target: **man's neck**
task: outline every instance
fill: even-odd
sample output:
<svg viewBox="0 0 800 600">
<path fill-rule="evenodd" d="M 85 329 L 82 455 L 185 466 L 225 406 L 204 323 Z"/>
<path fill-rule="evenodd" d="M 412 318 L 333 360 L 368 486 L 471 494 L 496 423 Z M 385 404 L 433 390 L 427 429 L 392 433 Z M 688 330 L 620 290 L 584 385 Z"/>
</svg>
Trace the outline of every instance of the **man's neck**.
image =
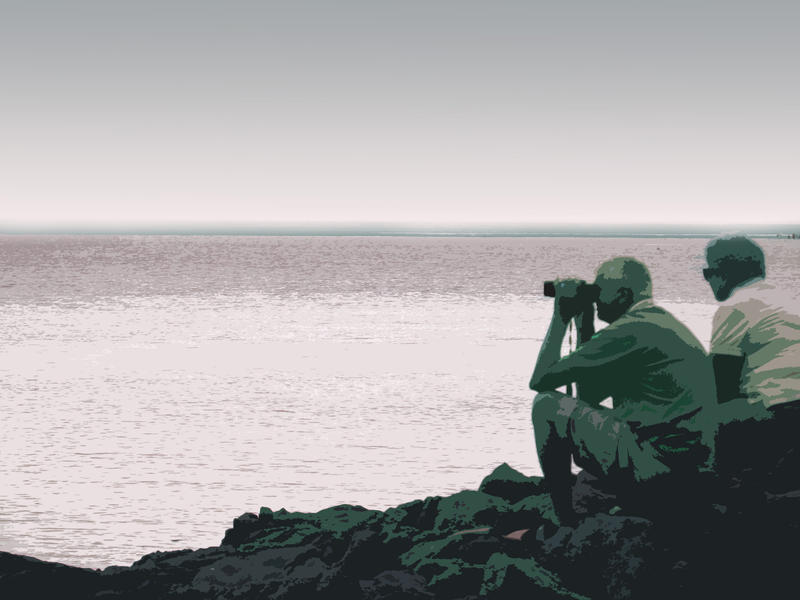
<svg viewBox="0 0 800 600">
<path fill-rule="evenodd" d="M 728 297 L 732 297 L 736 292 L 738 290 L 749 286 L 756 283 L 760 282 L 764 280 L 764 274 L 760 274 L 746 279 L 732 286 L 731 291 Z"/>
</svg>

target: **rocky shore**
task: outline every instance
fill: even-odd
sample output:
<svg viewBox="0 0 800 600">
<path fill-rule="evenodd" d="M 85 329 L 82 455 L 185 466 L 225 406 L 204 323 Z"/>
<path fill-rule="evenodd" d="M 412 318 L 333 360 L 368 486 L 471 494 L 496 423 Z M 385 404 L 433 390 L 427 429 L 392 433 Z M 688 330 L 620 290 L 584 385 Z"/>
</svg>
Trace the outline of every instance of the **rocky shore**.
<svg viewBox="0 0 800 600">
<path fill-rule="evenodd" d="M 748 597 L 785 598 L 797 596 L 794 586 L 800 522 L 800 491 L 773 493 L 749 490 L 733 481 L 720 488 L 661 490 L 657 510 L 630 511 L 614 505 L 614 499 L 600 493 L 584 473 L 577 476 L 572 500 L 582 517 L 576 527 L 558 527 L 542 478 L 527 477 L 503 463 L 485 478 L 477 490 L 466 490 L 447 497 L 429 497 L 380 512 L 347 504 L 311 514 L 261 508 L 259 514 L 247 513 L 235 519 L 218 547 L 152 553 L 128 567 L 115 566 L 100 570 L 83 569 L 0 552 L 0 598 L 186 598 L 348 599 L 352 600 L 506 598 L 569 599 L 620 599 Z"/>
</svg>

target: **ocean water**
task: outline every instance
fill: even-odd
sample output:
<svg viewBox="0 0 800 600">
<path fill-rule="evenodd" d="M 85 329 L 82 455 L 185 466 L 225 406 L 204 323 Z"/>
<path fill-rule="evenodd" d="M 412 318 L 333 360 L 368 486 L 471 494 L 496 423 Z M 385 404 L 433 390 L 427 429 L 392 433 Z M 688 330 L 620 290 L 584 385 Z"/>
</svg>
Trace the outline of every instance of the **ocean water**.
<svg viewBox="0 0 800 600">
<path fill-rule="evenodd" d="M 0 550 L 90 567 L 130 563 L 149 551 L 217 545 L 234 516 L 264 507 L 311 511 L 346 502 L 381 509 L 418 498 L 474 488 L 491 469 L 504 461 L 528 474 L 539 473 L 530 424 L 531 393 L 526 386 L 553 306 L 541 293 L 542 281 L 562 275 L 591 279 L 598 263 L 611 256 L 634 255 L 651 267 L 656 301 L 687 323 L 706 346 L 715 302 L 701 275 L 705 239 L 682 238 L 322 237 L 172 236 L 61 236 L 0 236 Z M 764 239 L 770 279 L 795 290 L 800 279 L 800 241 Z"/>
</svg>

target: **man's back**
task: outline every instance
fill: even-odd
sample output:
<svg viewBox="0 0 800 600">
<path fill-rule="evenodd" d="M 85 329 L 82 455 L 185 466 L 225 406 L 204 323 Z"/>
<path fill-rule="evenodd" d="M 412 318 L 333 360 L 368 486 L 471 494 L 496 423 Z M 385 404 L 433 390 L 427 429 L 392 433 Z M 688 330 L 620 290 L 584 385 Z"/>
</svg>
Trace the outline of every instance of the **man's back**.
<svg viewBox="0 0 800 600">
<path fill-rule="evenodd" d="M 800 399 L 800 315 L 798 311 L 798 300 L 764 281 L 760 280 L 736 290 L 729 299 L 722 303 L 714 316 L 711 349 L 712 354 L 744 357 L 741 378 L 742 391 L 750 403 L 762 403 L 767 407 Z"/>
<path fill-rule="evenodd" d="M 590 390 L 595 397 L 613 397 L 615 417 L 648 425 L 669 420 L 690 412 L 701 406 L 712 405 L 716 400 L 711 369 L 701 344 L 691 332 L 669 312 L 646 300 L 634 306 L 616 321 L 601 331 L 572 354 L 562 359 L 577 382 Z"/>
</svg>

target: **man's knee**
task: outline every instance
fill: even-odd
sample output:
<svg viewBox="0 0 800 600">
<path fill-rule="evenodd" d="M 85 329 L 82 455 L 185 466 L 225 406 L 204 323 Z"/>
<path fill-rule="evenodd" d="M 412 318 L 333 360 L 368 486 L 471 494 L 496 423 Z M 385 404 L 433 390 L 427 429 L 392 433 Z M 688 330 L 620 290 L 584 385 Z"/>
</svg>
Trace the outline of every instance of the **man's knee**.
<svg viewBox="0 0 800 600">
<path fill-rule="evenodd" d="M 533 401 L 532 414 L 532 421 L 535 429 L 546 426 L 553 427 L 560 437 L 565 437 L 567 433 L 567 429 L 569 418 L 577 406 L 578 401 L 576 398 L 554 391 L 548 391 L 537 394 Z"/>
</svg>

